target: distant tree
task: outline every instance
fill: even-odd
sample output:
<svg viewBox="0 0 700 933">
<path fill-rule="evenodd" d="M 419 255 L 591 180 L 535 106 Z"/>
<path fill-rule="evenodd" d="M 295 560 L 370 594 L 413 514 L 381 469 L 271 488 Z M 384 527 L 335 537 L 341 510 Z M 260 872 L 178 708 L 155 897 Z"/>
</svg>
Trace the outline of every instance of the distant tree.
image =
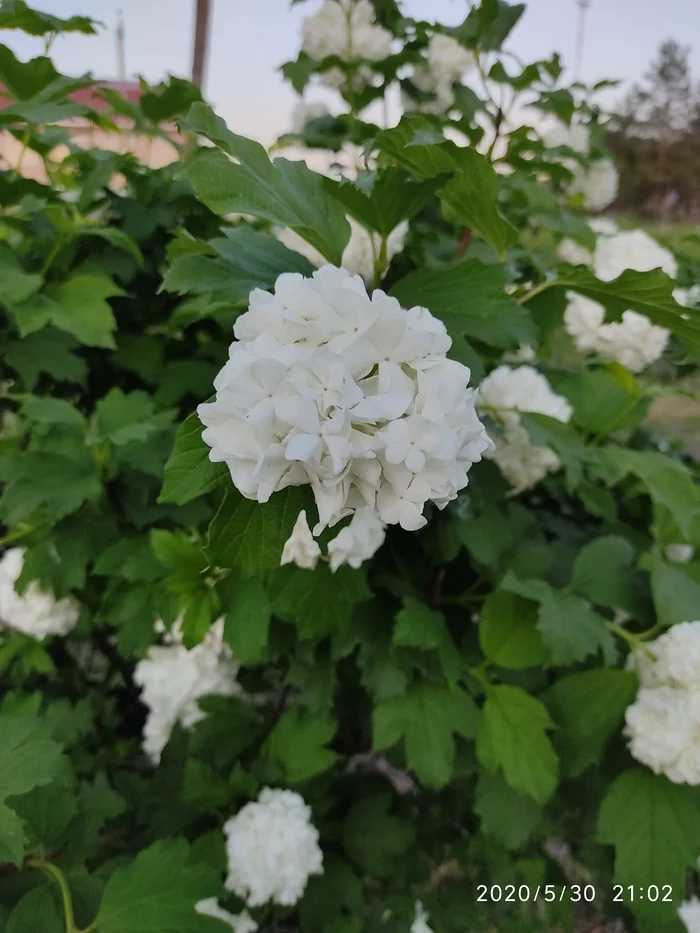
<svg viewBox="0 0 700 933">
<path fill-rule="evenodd" d="M 621 103 L 617 120 L 609 141 L 617 157 L 621 173 L 621 186 L 617 206 L 622 209 L 636 211 L 668 220 L 672 217 L 693 218 L 700 216 L 700 87 L 693 79 L 690 66 L 690 49 L 670 39 L 661 43 L 655 57 L 641 82 L 633 86 Z"/>
</svg>

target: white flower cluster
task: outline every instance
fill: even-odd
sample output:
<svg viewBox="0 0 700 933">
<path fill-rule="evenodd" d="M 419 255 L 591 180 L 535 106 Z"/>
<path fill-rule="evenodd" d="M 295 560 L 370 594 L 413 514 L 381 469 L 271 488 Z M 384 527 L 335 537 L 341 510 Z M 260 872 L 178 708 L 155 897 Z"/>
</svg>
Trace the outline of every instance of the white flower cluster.
<svg viewBox="0 0 700 933">
<path fill-rule="evenodd" d="M 397 300 L 376 289 L 370 299 L 361 278 L 327 265 L 308 278 L 293 273 L 279 276 L 274 294 L 255 289 L 251 294 L 249 310 L 237 319 L 228 361 L 215 380 L 216 401 L 198 406 L 212 462 L 226 461 L 235 485 L 245 497 L 265 503 L 274 492 L 291 485 L 311 484 L 319 515 L 314 535 L 367 505 L 376 510 L 381 521 L 415 531 L 427 523 L 422 511 L 429 500 L 442 509 L 467 484 L 470 465 L 479 460 L 490 442 L 475 410 L 475 391 L 468 388 L 469 369 L 445 356 L 451 344 L 444 325 L 423 308 L 402 309 Z"/>
<path fill-rule="evenodd" d="M 658 774 L 665 774 L 673 783 L 700 784 L 700 621 L 679 623 L 646 646 L 654 659 L 641 650 L 631 655 L 628 663 L 639 675 L 640 687 L 634 703 L 626 711 L 626 733 L 631 754 Z"/>
<path fill-rule="evenodd" d="M 291 131 L 295 134 L 302 134 L 308 122 L 329 115 L 328 109 L 323 102 L 306 102 L 303 100 L 298 100 L 292 111 L 292 122 Z"/>
<path fill-rule="evenodd" d="M 69 597 L 57 601 L 52 593 L 43 591 L 36 579 L 30 582 L 21 596 L 15 589 L 16 583 L 21 574 L 24 562 L 24 548 L 14 548 L 5 552 L 0 560 L 0 627 L 15 630 L 40 641 L 49 635 L 65 635 L 73 629 L 79 618 L 80 607 L 77 601 Z"/>
<path fill-rule="evenodd" d="M 343 252 L 341 262 L 342 268 L 352 274 L 360 275 L 366 281 L 371 281 L 374 275 L 375 267 L 380 257 L 381 243 L 381 235 L 368 230 L 352 217 L 347 216 L 351 231 L 349 240 Z M 276 238 L 289 248 L 303 255 L 316 267 L 322 267 L 326 262 L 322 254 L 290 228 L 282 228 L 275 231 Z M 386 248 L 386 262 L 389 263 L 393 257 L 402 251 L 409 224 L 403 220 L 387 237 Z"/>
<path fill-rule="evenodd" d="M 573 265 L 585 265 L 590 266 L 593 262 L 593 254 L 587 249 L 576 241 L 570 238 L 565 238 L 558 244 L 557 254 L 560 259 Z M 602 217 L 587 219 L 587 224 L 593 231 L 597 237 L 612 236 L 619 232 L 616 222 L 612 218 Z"/>
<path fill-rule="evenodd" d="M 694 897 L 687 901 L 682 903 L 678 910 L 678 914 L 681 920 L 684 924 L 688 933 L 700 933 L 700 899 Z"/>
<path fill-rule="evenodd" d="M 143 746 L 145 752 L 154 764 L 158 763 L 174 726 L 178 723 L 185 728 L 190 728 L 206 717 L 196 701 L 206 695 L 236 696 L 242 694 L 237 679 L 239 665 L 233 659 L 229 646 L 223 642 L 223 619 L 219 619 L 211 628 L 202 642 L 189 650 L 183 645 L 178 623 L 174 626 L 165 644 L 151 647 L 146 658 L 138 662 L 134 674 L 134 682 L 141 687 L 141 700 L 149 709 L 144 729 Z"/>
<path fill-rule="evenodd" d="M 443 113 L 453 106 L 455 98 L 453 85 L 462 79 L 465 74 L 473 69 L 475 64 L 474 56 L 453 37 L 442 33 L 434 33 L 429 40 L 426 61 L 414 69 L 411 80 L 418 90 L 435 96 L 418 104 L 404 96 L 404 101 L 407 107 L 429 113 Z"/>
<path fill-rule="evenodd" d="M 584 209 L 596 212 L 608 207 L 617 197 L 619 177 L 614 161 L 608 158 L 597 159 L 591 162 L 585 167 L 575 158 L 564 158 L 561 163 L 572 172 L 573 178 L 568 187 L 568 194 L 573 195 L 582 194 Z M 568 126 L 560 122 L 546 134 L 544 138 L 547 145 L 551 147 L 565 146 L 585 156 L 590 153 L 590 134 L 586 125 L 578 123 Z"/>
<path fill-rule="evenodd" d="M 302 50 L 311 58 L 320 61 L 330 56 L 336 56 L 345 61 L 364 59 L 376 61 L 390 56 L 393 38 L 391 33 L 376 23 L 374 9 L 369 0 L 325 0 L 321 9 L 315 14 L 305 19 L 302 26 Z M 332 68 L 324 75 L 323 82 L 333 87 L 342 87 L 347 78 L 341 68 Z M 372 80 L 372 70 L 366 66 L 361 66 L 355 74 L 352 84 L 354 90 L 360 90 Z"/>
<path fill-rule="evenodd" d="M 294 791 L 264 787 L 255 802 L 248 803 L 224 825 L 228 866 L 228 873 L 225 883 L 226 888 L 245 900 L 251 908 L 271 902 L 285 906 L 294 905 L 301 897 L 310 876 L 323 874 L 323 854 L 318 844 L 318 832 L 311 822 L 311 810 L 298 793 Z"/>
<path fill-rule="evenodd" d="M 235 916 L 220 906 L 216 897 L 212 897 L 200 901 L 195 905 L 195 909 L 198 914 L 220 920 L 225 923 L 236 933 L 256 933 L 258 925 L 246 910 Z"/>
<path fill-rule="evenodd" d="M 594 352 L 607 359 L 615 360 L 634 372 L 640 372 L 661 357 L 666 347 L 670 335 L 668 330 L 653 324 L 643 314 L 630 310 L 624 311 L 620 321 L 605 323 L 605 308 L 598 302 L 570 291 L 564 317 L 565 330 L 571 335 L 578 350 L 582 352 Z M 659 267 L 671 277 L 676 277 L 678 265 L 675 257 L 641 229 L 598 237 L 592 263 L 593 272 L 602 281 L 610 281 L 616 278 L 626 269 L 649 271 Z"/>
<path fill-rule="evenodd" d="M 384 542 L 385 536 L 385 525 L 371 507 L 365 506 L 355 511 L 349 524 L 340 531 L 328 544 L 328 554 L 331 571 L 335 572 L 342 564 L 349 564 L 353 569 L 358 569 L 362 563 L 374 556 Z M 315 569 L 321 554 L 321 549 L 313 537 L 308 525 L 305 511 L 301 511 L 298 517 L 291 535 L 285 544 L 281 559 L 281 565 L 292 563 L 303 569 Z"/>
<path fill-rule="evenodd" d="M 521 424 L 519 412 L 540 413 L 566 423 L 571 419 L 572 409 L 567 400 L 553 392 L 546 378 L 533 367 L 526 365 L 515 368 L 502 364 L 491 372 L 481 383 L 477 405 L 479 411 L 489 413 L 502 429 L 502 436 L 493 438 L 494 447 L 484 455 L 495 461 L 508 481 L 520 492 L 535 485 L 549 473 L 558 470 L 560 466 L 559 458 L 551 448 L 532 446 L 527 430 Z"/>
</svg>

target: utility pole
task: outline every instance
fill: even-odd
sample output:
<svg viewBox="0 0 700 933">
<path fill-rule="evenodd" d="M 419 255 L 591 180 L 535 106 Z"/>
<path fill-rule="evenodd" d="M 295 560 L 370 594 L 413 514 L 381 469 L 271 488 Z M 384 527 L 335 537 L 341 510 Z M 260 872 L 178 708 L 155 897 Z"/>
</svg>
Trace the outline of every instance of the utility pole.
<svg viewBox="0 0 700 933">
<path fill-rule="evenodd" d="M 118 77 L 120 81 L 126 81 L 127 74 L 126 69 L 125 42 L 125 26 L 124 22 L 123 11 L 119 9 L 118 14 L 116 33 L 117 60 L 118 72 Z"/>
<path fill-rule="evenodd" d="M 578 82 L 581 78 L 585 29 L 585 14 L 590 5 L 590 0 L 576 0 L 579 9 L 576 42 L 574 80 Z"/>
<path fill-rule="evenodd" d="M 201 89 L 203 82 L 207 58 L 211 5 L 212 0 L 196 0 L 195 25 L 195 32 L 192 67 L 192 83 Z"/>
</svg>

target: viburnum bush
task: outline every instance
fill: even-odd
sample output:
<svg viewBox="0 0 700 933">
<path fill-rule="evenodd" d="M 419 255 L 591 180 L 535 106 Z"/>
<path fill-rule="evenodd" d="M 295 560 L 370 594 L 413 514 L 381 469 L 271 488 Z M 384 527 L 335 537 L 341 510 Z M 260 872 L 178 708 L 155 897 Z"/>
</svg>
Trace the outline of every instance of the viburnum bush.
<svg viewBox="0 0 700 933">
<path fill-rule="evenodd" d="M 699 267 L 638 230 L 622 230 L 602 211 L 614 200 L 617 181 L 594 88 L 565 84 L 559 58 L 525 64 L 502 48 L 524 7 L 484 0 L 455 28 L 409 19 L 393 0 L 328 0 L 303 22 L 301 55 L 281 69 L 300 94 L 291 133 L 278 142 L 296 158 L 271 160 L 262 145 L 234 134 L 187 83 L 174 78 L 128 105 L 106 90 L 107 110 L 92 111 L 69 96 L 93 79 L 60 76 L 46 56 L 22 62 L 0 45 L 0 79 L 11 102 L 0 114 L 0 125 L 43 161 L 47 181 L 25 179 L 20 164 L 0 173 L 0 241 L 2 366 L 0 621 L 0 928 L 9 933 L 269 933 L 513 933 L 599 930 L 615 920 L 640 933 L 700 930 L 700 561 L 700 489 L 697 466 L 648 411 L 660 397 L 668 408 L 700 360 Z M 124 153 L 80 148 L 61 123 L 76 115 L 109 132 L 125 117 L 148 136 L 177 119 L 188 140 L 177 163 L 156 171 Z M 17 1 L 0 6 L 0 26 L 47 36 L 94 28 L 88 19 L 57 20 Z M 399 100 L 403 114 L 395 127 L 371 122 L 383 97 Z M 316 83 L 336 89 L 338 115 L 327 114 L 308 96 Z M 328 151 L 328 174 L 315 173 L 298 157 L 311 148 Z"/>
</svg>

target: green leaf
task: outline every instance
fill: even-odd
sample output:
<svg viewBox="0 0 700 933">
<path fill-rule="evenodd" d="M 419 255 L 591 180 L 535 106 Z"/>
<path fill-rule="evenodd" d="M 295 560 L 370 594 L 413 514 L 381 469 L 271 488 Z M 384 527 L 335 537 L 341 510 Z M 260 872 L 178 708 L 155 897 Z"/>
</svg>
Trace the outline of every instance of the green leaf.
<svg viewBox="0 0 700 933">
<path fill-rule="evenodd" d="M 644 612 L 646 603 L 644 596 L 647 587 L 645 577 L 635 570 L 636 553 L 633 547 L 625 538 L 612 535 L 598 538 L 591 542 L 579 551 L 575 561 L 571 587 L 598 605 L 623 609 L 636 616 Z"/>
<path fill-rule="evenodd" d="M 541 702 L 517 686 L 502 684 L 489 687 L 483 710 L 482 724 L 477 735 L 477 757 L 486 768 L 493 771 L 500 767 L 508 784 L 515 790 L 528 795 L 540 804 L 544 804 L 552 795 L 557 785 L 558 761 L 547 734 L 552 725 L 547 709 Z"/>
<path fill-rule="evenodd" d="M 397 858 L 407 852 L 414 842 L 415 836 L 415 829 L 408 820 L 392 815 L 388 812 L 391 800 L 390 794 L 363 797 L 355 803 L 346 814 L 342 827 L 342 844 L 349 858 L 359 867 L 362 872 L 376 878 L 389 878 L 394 873 Z"/>
<path fill-rule="evenodd" d="M 218 213 L 242 212 L 265 218 L 276 224 L 291 228 L 317 249 L 332 263 L 340 265 L 343 251 L 349 238 L 349 227 L 341 207 L 326 193 L 323 177 L 313 172 L 301 161 L 293 162 L 282 159 L 271 162 L 261 144 L 231 133 L 222 119 L 216 116 L 208 106 L 202 103 L 194 103 L 183 125 L 184 129 L 206 137 L 223 151 L 203 150 L 187 163 L 183 171 L 201 200 L 212 210 Z M 238 161 L 233 163 L 227 156 L 234 156 Z"/>
<path fill-rule="evenodd" d="M 119 388 L 113 388 L 106 396 L 98 401 L 96 407 L 97 429 L 102 440 L 107 440 L 119 447 L 130 443 L 147 441 L 153 434 L 160 432 L 163 427 L 162 413 L 157 414 L 153 400 L 146 392 L 136 391 L 125 393 Z"/>
<path fill-rule="evenodd" d="M 41 373 L 45 373 L 58 381 L 67 381 L 84 384 L 87 371 L 87 367 L 84 361 L 72 352 L 79 345 L 73 338 L 61 331 L 48 327 L 9 344 L 5 358 L 5 362 L 19 373 L 27 391 L 33 391 Z"/>
<path fill-rule="evenodd" d="M 22 415 L 32 421 L 45 424 L 65 424 L 82 427 L 86 424 L 83 414 L 68 402 L 62 399 L 46 397 L 42 398 L 34 397 L 25 401 L 20 410 Z"/>
<path fill-rule="evenodd" d="M 636 676 L 631 672 L 609 668 L 579 672 L 564 677 L 551 687 L 544 696 L 554 720 L 561 728 L 555 735 L 555 743 L 560 751 L 563 770 L 567 776 L 576 776 L 590 765 L 598 763 L 605 745 L 621 724 L 626 707 L 633 701 L 638 685 Z"/>
<path fill-rule="evenodd" d="M 280 719 L 272 731 L 266 743 L 267 753 L 272 760 L 279 762 L 283 770 L 285 781 L 292 784 L 302 782 L 330 768 L 338 757 L 336 753 L 325 747 L 330 743 L 337 730 L 337 722 L 329 716 L 312 716 L 294 708 L 287 711 Z"/>
<path fill-rule="evenodd" d="M 540 820 L 542 813 L 540 808 L 530 797 L 513 790 L 500 772 L 493 774 L 482 770 L 476 787 L 474 805 L 474 809 L 481 821 L 481 830 L 485 835 L 494 837 L 509 850 L 514 850 L 523 846 Z"/>
<path fill-rule="evenodd" d="M 488 159 L 470 147 L 460 147 L 436 134 L 433 125 L 424 117 L 412 115 L 403 117 L 398 126 L 379 133 L 375 140 L 375 146 L 407 168 L 419 180 L 426 180 L 448 172 L 452 179 L 440 190 L 439 195 L 449 219 L 476 232 L 503 257 L 507 248 L 518 243 L 518 231 L 499 213 L 498 204 L 500 185 L 499 178 Z"/>
<path fill-rule="evenodd" d="M 404 607 L 397 615 L 393 638 L 394 645 L 399 646 L 429 649 L 438 648 L 443 641 L 445 632 L 445 624 L 442 614 L 432 609 L 422 602 L 409 597 L 404 600 Z"/>
<path fill-rule="evenodd" d="M 28 6 L 25 0 L 5 0 L 0 11 L 0 29 L 18 29 L 30 35 L 37 36 L 42 36 L 48 33 L 60 33 L 77 32 L 88 35 L 95 34 L 95 21 L 85 16 L 74 16 L 67 19 L 62 19 L 51 14 L 36 10 Z"/>
<path fill-rule="evenodd" d="M 201 438 L 203 427 L 197 415 L 193 413 L 187 417 L 178 429 L 173 450 L 165 466 L 163 486 L 158 501 L 164 503 L 170 502 L 181 505 L 209 492 L 226 482 L 229 475 L 224 463 L 212 463 L 209 459 L 210 449 Z"/>
<path fill-rule="evenodd" d="M 466 260 L 457 265 L 443 268 L 422 268 L 411 273 L 393 286 L 390 292 L 406 309 L 418 305 L 425 307 L 444 322 L 453 337 L 466 336 L 503 349 L 517 347 L 520 343 L 537 344 L 537 333 L 529 313 L 504 292 L 506 278 L 503 267 L 495 264 L 487 265 L 477 260 Z"/>
<path fill-rule="evenodd" d="M 517 669 L 531 667 L 542 663 L 544 659 L 544 652 L 541 633 L 536 629 L 537 614 L 531 602 L 507 591 L 497 590 L 489 595 L 483 605 L 479 625 L 479 638 L 481 647 L 487 660 L 501 667 Z"/>
<path fill-rule="evenodd" d="M 607 485 L 615 485 L 630 473 L 636 475 L 646 488 L 654 504 L 668 509 L 685 537 L 691 539 L 694 524 L 700 515 L 700 490 L 689 471 L 680 463 L 662 454 L 651 451 L 640 451 L 608 447 L 597 451 L 596 460 L 591 463 L 591 467 Z"/>
<path fill-rule="evenodd" d="M 414 180 L 405 170 L 394 167 L 386 167 L 370 173 L 364 173 L 356 180 L 344 179 L 340 181 L 326 179 L 327 190 L 342 204 L 347 212 L 366 227 L 384 236 L 388 236 L 400 222 L 417 214 L 430 200 L 447 179 L 441 176 L 421 181 Z"/>
<path fill-rule="evenodd" d="M 23 823 L 19 816 L 7 805 L 0 803 L 0 860 L 4 863 L 11 863 L 17 867 L 21 866 L 26 850 L 28 839 Z"/>
<path fill-rule="evenodd" d="M 617 430 L 631 426 L 637 423 L 645 416 L 649 401 L 632 375 L 625 369 L 627 379 L 616 378 L 621 367 L 612 366 L 608 369 L 583 370 L 571 376 L 557 386 L 557 391 L 566 396 L 573 405 L 572 423 L 578 429 L 588 434 L 605 436 Z"/>
<path fill-rule="evenodd" d="M 654 550 L 651 560 L 651 588 L 658 622 L 666 627 L 686 621 L 697 619 L 700 606 L 700 564 L 679 565 L 670 563 L 663 559 L 659 551 Z"/>
<path fill-rule="evenodd" d="M 479 5 L 471 9 L 465 22 L 452 31 L 460 41 L 484 51 L 498 51 L 525 11 L 525 3 L 511 4 L 503 0 L 483 0 Z"/>
<path fill-rule="evenodd" d="M 13 525 L 21 522 L 40 507 L 45 508 L 56 521 L 75 511 L 87 500 L 97 500 L 103 491 L 96 465 L 85 449 L 78 448 L 76 458 L 47 453 L 33 452 L 25 453 L 5 466 L 4 477 L 8 482 L 0 502 L 0 513 L 7 523 Z"/>
<path fill-rule="evenodd" d="M 550 588 L 541 601 L 537 626 L 542 635 L 550 662 L 554 665 L 560 666 L 573 664 L 601 651 L 607 663 L 614 663 L 617 656 L 615 641 L 607 627 L 604 618 L 594 611 L 587 601 L 569 592 Z"/>
<path fill-rule="evenodd" d="M 115 348 L 113 333 L 117 326 L 112 310 L 106 299 L 125 294 L 111 279 L 103 275 L 87 273 L 81 273 L 60 284 L 49 287 L 45 293 L 38 294 L 17 305 L 13 309 L 20 331 L 23 336 L 50 323 L 76 338 L 79 342 L 91 347 L 106 347 L 109 351 Z"/>
<path fill-rule="evenodd" d="M 267 646 L 271 614 L 270 601 L 266 590 L 256 579 L 246 581 L 237 581 L 226 603 L 228 609 L 225 620 L 224 638 L 231 647 L 237 660 L 246 665 L 258 664 L 262 660 Z"/>
<path fill-rule="evenodd" d="M 49 882 L 31 889 L 21 897 L 13 909 L 4 928 L 4 933 L 63 933 L 64 929 L 63 916 L 56 897 Z M 2 14 L 0 10 L 0 22 Z"/>
<path fill-rule="evenodd" d="M 215 870 L 201 863 L 192 864 L 187 841 L 180 839 L 160 840 L 139 853 L 128 865 L 117 868 L 107 883 L 94 926 L 99 933 L 218 933 L 220 925 L 215 921 L 194 913 L 194 904 L 199 900 L 210 896 L 219 890 L 220 881 Z"/>
<path fill-rule="evenodd" d="M 467 738 L 474 737 L 479 720 L 479 713 L 471 697 L 462 690 L 443 688 L 426 682 L 412 685 L 403 695 L 380 703 L 375 707 L 373 719 L 373 746 L 377 749 L 389 748 L 404 739 L 408 766 L 415 772 L 420 781 L 429 787 L 439 789 L 448 783 L 452 775 L 455 751 L 453 734 L 457 733 Z"/>
<path fill-rule="evenodd" d="M 272 612 L 283 620 L 296 623 L 301 640 L 320 638 L 344 629 L 349 622 L 354 606 L 371 598 L 372 594 L 367 585 L 365 571 L 342 566 L 333 574 L 326 564 L 321 564 L 312 572 L 291 566 L 282 568 L 272 578 L 270 590 Z"/>
<path fill-rule="evenodd" d="M 24 823 L 24 827 L 29 839 L 29 849 L 33 852 L 49 852 L 58 847 L 63 840 L 65 831 L 76 814 L 78 806 L 73 786 L 53 781 L 52 783 L 38 786 L 18 797 L 13 798 L 11 804 Z"/>
<path fill-rule="evenodd" d="M 571 267 L 552 284 L 570 289 L 598 302 L 619 317 L 625 310 L 631 309 L 644 315 L 654 323 L 670 330 L 694 347 L 700 347 L 700 316 L 679 305 L 671 295 L 676 284 L 671 278 L 659 269 L 648 272 L 626 270 L 617 278 L 609 282 L 603 282 L 597 279 L 592 271 L 583 266 Z"/>
<path fill-rule="evenodd" d="M 613 782 L 602 803 L 598 820 L 598 841 L 615 847 L 615 881 L 625 887 L 632 885 L 636 891 L 646 891 L 652 884 L 662 891 L 664 885 L 672 885 L 672 903 L 636 897 L 629 904 L 636 916 L 640 933 L 679 932 L 683 929 L 676 913 L 678 904 L 684 898 L 686 869 L 695 869 L 700 831 L 700 814 L 693 788 L 675 784 L 642 768 L 634 768 L 624 772 Z"/>
<path fill-rule="evenodd" d="M 36 274 L 32 274 L 25 272 L 14 254 L 6 244 L 0 244 L 0 274 L 3 284 L 2 294 L 0 301 L 5 305 L 11 306 L 23 301 L 38 290 L 43 283 L 43 276 Z"/>
<path fill-rule="evenodd" d="M 260 503 L 245 498 L 234 488 L 229 488 L 220 508 L 211 523 L 206 551 L 211 564 L 221 567 L 237 567 L 245 576 L 264 576 L 267 572 L 279 567 L 283 546 L 290 535 L 299 513 L 305 506 L 305 492 L 299 487 L 288 487 L 272 496 L 268 502 Z"/>
</svg>

